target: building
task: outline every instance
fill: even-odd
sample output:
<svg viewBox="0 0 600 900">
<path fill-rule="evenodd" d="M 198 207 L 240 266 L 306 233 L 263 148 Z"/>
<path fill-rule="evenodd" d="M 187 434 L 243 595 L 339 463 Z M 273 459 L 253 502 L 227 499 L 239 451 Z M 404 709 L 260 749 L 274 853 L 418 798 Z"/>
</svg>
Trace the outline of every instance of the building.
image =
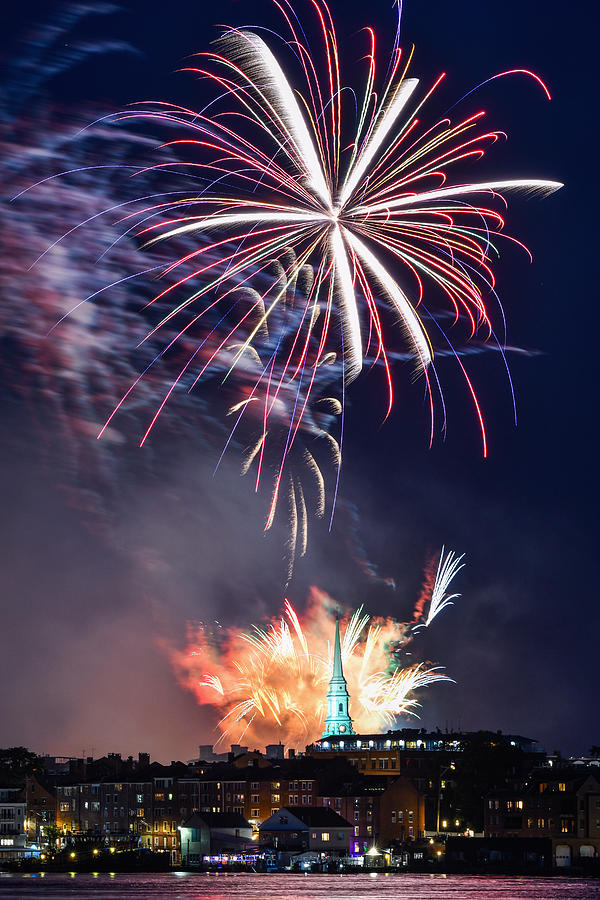
<svg viewBox="0 0 600 900">
<path fill-rule="evenodd" d="M 361 855 L 374 847 L 387 847 L 417 840 L 425 835 L 425 804 L 423 796 L 410 779 L 399 775 L 395 779 L 362 777 L 350 769 L 350 773 L 320 779 L 318 802 L 332 808 L 353 825 L 351 855 Z"/>
<path fill-rule="evenodd" d="M 36 844 L 45 843 L 48 832 L 53 830 L 56 824 L 56 791 L 50 780 L 39 775 L 31 774 L 26 777 L 24 793 L 26 805 L 26 816 L 25 825 L 28 841 Z"/>
<path fill-rule="evenodd" d="M 195 813 L 180 826 L 181 842 L 181 860 L 184 865 L 200 865 L 204 856 L 229 855 L 237 855 L 253 847 L 253 827 L 241 814 L 234 813 L 207 812 L 203 813 Z"/>
<path fill-rule="evenodd" d="M 536 770 L 520 789 L 495 791 L 488 794 L 484 802 L 484 832 L 486 837 L 549 838 L 552 842 L 553 866 L 564 867 L 576 864 L 587 865 L 600 863 L 600 783 L 595 770 L 582 771 L 581 767 L 557 768 Z"/>
<path fill-rule="evenodd" d="M 180 829 L 181 841 L 181 861 L 183 866 L 190 866 L 201 865 L 204 857 L 210 854 L 210 830 L 203 816 L 198 813 L 194 813 L 182 825 Z"/>
<path fill-rule="evenodd" d="M 278 851 L 290 851 L 299 853 L 307 851 L 311 851 L 329 856 L 348 856 L 350 852 L 350 844 L 353 834 L 353 826 L 333 809 L 326 807 L 288 807 L 284 806 L 259 826 L 261 849 L 273 848 Z"/>
<path fill-rule="evenodd" d="M 328 712 L 323 733 L 323 738 L 335 735 L 353 735 L 354 731 L 349 713 L 349 697 L 346 680 L 343 673 L 339 627 L 339 619 L 336 619 L 336 627 L 334 643 L 334 652 L 332 676 L 330 680 L 327 698 L 328 706 Z"/>
<path fill-rule="evenodd" d="M 27 839 L 25 824 L 25 816 L 26 804 L 20 787 L 0 787 L 0 862 L 10 859 L 15 859 L 26 855 Z"/>
</svg>

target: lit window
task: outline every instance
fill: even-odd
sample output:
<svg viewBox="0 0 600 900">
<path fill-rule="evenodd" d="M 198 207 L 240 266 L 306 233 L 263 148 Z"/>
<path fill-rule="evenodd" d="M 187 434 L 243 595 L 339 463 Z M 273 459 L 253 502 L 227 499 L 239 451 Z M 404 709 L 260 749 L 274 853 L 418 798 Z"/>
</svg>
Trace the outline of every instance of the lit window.
<svg viewBox="0 0 600 900">
<path fill-rule="evenodd" d="M 327 832 L 322 832 L 322 839 L 325 843 L 326 842 L 330 840 L 330 834 Z"/>
</svg>

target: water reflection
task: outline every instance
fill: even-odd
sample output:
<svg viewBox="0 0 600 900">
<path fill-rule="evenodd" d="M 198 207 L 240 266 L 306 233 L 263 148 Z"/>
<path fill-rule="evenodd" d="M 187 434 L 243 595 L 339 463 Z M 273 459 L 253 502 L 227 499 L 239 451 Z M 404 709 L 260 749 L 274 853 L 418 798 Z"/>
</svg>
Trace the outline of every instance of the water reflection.
<svg viewBox="0 0 600 900">
<path fill-rule="evenodd" d="M 124 875 L 112 873 L 77 874 L 73 873 L 39 875 L 35 877 L 0 872 L 0 900 L 21 900 L 51 897 L 55 900 L 91 897 L 95 900 L 161 900 L 193 898 L 212 900 L 282 900 L 329 900 L 333 891 L 337 900 L 442 900 L 529 900 L 600 900 L 600 879 L 582 879 L 400 874 L 378 873 L 351 875 L 252 875 L 233 873 L 203 874 L 176 872 L 173 873 Z"/>
</svg>

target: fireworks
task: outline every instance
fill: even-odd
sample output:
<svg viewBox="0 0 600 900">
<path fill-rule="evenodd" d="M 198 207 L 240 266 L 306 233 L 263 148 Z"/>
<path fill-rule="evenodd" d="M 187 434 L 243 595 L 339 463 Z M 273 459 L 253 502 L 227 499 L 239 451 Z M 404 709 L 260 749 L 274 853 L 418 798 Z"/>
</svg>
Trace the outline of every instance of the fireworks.
<svg viewBox="0 0 600 900">
<path fill-rule="evenodd" d="M 276 385 L 306 377 L 309 394 L 322 362 L 332 348 L 343 357 L 342 390 L 358 375 L 368 352 L 385 364 L 388 381 L 388 413 L 392 403 L 392 388 L 381 311 L 383 298 L 401 324 L 418 371 L 424 373 L 430 399 L 433 436 L 433 395 L 428 371 L 434 352 L 426 320 L 436 321 L 422 303 L 426 281 L 444 298 L 455 321 L 465 318 L 470 336 L 496 337 L 483 294 L 495 292 L 491 258 L 505 219 L 496 209 L 479 203 L 482 194 L 493 200 L 510 191 L 548 194 L 561 186 L 558 182 L 536 179 L 506 179 L 466 183 L 449 181 L 452 168 L 481 158 L 502 133 L 482 129 L 483 111 L 454 120 L 446 116 L 428 126 L 420 122 L 420 111 L 445 77 L 420 94 L 418 80 L 407 76 L 412 54 L 403 54 L 396 37 L 385 78 L 377 74 L 375 36 L 369 28 L 365 80 L 358 91 L 342 83 L 342 63 L 334 21 L 324 0 L 313 0 L 323 49 L 316 52 L 288 0 L 277 3 L 289 31 L 287 50 L 293 52 L 304 88 L 300 92 L 277 56 L 262 38 L 250 30 L 229 29 L 212 52 L 190 71 L 211 80 L 221 95 L 202 113 L 170 105 L 133 109 L 124 118 L 143 117 L 183 130 L 182 136 L 166 145 L 193 156 L 180 162 L 186 172 L 204 180 L 202 191 L 143 209 L 141 234 L 148 244 L 193 237 L 204 242 L 193 251 L 175 258 L 167 271 L 180 273 L 177 281 L 157 295 L 172 306 L 151 335 L 193 306 L 197 322 L 212 305 L 206 301 L 215 291 L 224 296 L 255 279 L 269 260 L 282 260 L 282 290 L 267 303 L 257 297 L 253 311 L 261 313 L 253 331 L 247 334 L 246 315 L 228 323 L 223 339 L 241 344 L 232 368 L 274 314 L 288 283 L 307 265 L 314 266 L 314 282 L 305 300 L 304 319 L 309 319 L 318 305 L 324 312 L 317 327 L 318 352 L 298 366 L 282 366 Z M 476 407 L 486 455 L 485 428 L 476 395 L 464 367 L 460 364 Z M 180 372 L 188 374 L 197 354 L 194 349 Z M 162 215 L 162 221 L 146 224 L 148 218 Z M 293 262 L 284 262 L 292 248 Z"/>
<path fill-rule="evenodd" d="M 290 603 L 286 600 L 284 617 L 272 620 L 267 627 L 256 626 L 247 634 L 228 628 L 218 643 L 201 627 L 190 629 L 187 649 L 173 654 L 172 660 L 182 684 L 194 692 L 200 704 L 214 706 L 220 713 L 219 727 L 222 737 L 269 742 L 276 731 L 288 744 L 301 743 L 320 735 L 325 720 L 327 686 L 331 676 L 336 609 L 335 603 L 325 594 L 313 588 L 307 608 L 301 620 Z M 362 607 L 343 619 L 342 660 L 351 700 L 351 712 L 356 732 L 366 733 L 393 726 L 398 716 L 416 715 L 420 704 L 414 693 L 437 682 L 451 680 L 438 667 L 426 662 L 408 664 L 403 652 L 414 637 L 414 627 L 391 618 L 368 616 Z M 441 552 L 436 580 L 430 593 L 428 614 L 423 621 L 425 628 L 450 602 L 447 593 L 451 580 L 459 570 L 462 557 Z"/>
<path fill-rule="evenodd" d="M 451 184 L 452 170 L 480 158 L 501 133 L 481 128 L 483 113 L 422 123 L 420 113 L 444 79 L 424 91 L 409 73 L 412 56 L 401 51 L 397 33 L 384 77 L 379 74 L 375 36 L 369 28 L 364 80 L 353 86 L 344 81 L 336 27 L 324 0 L 314 1 L 318 37 L 311 40 L 287 0 L 281 2 L 285 31 L 277 49 L 249 29 L 230 29 L 192 71 L 211 82 L 219 94 L 202 112 L 168 104 L 143 104 L 115 117 L 129 126 L 117 137 L 103 115 L 76 141 L 61 137 L 51 158 L 72 171 L 67 180 L 48 178 L 34 196 L 19 199 L 21 215 L 44 225 L 24 241 L 14 217 L 10 231 L 19 245 L 40 251 L 35 273 L 54 309 L 52 340 L 60 371 L 68 371 L 77 412 L 65 411 L 60 391 L 52 391 L 77 455 L 83 432 L 122 441 L 117 412 L 133 420 L 144 445 L 168 404 L 173 412 L 166 428 L 199 419 L 200 445 L 234 447 L 244 453 L 243 470 L 255 467 L 257 492 L 264 472 L 272 473 L 265 528 L 271 527 L 279 504 L 289 513 L 288 578 L 295 558 L 305 552 L 309 512 L 323 516 L 328 498 L 334 508 L 341 467 L 346 389 L 368 360 L 385 368 L 388 413 L 393 403 L 391 361 L 412 356 L 425 380 L 434 435 L 434 333 L 445 336 L 446 318 L 465 319 L 469 339 L 497 341 L 485 294 L 495 298 L 491 259 L 505 220 L 493 207 L 504 191 L 550 192 L 560 184 L 533 178 Z M 133 153 L 152 145 L 147 123 L 177 131 L 159 163 L 132 165 Z M 61 237 L 45 252 L 40 248 L 58 208 L 79 245 L 74 254 Z M 232 426 L 229 436 L 214 412 L 210 388 L 199 398 L 201 389 L 216 382 L 226 398 Z M 448 344 L 462 371 L 475 404 L 486 452 L 483 418 L 458 347 Z M 388 348 L 388 319 L 400 321 L 407 341 Z M 102 157 L 98 135 L 110 150 L 105 166 L 87 166 L 90 155 Z M 335 472 L 329 492 L 316 445 Z M 29 344 L 44 330 L 16 326 Z M 114 180 L 126 174 L 127 190 L 117 200 Z M 88 458 L 105 463 L 100 451 L 85 447 Z M 161 291 L 153 296 L 152 279 L 162 277 Z M 65 271 L 77 289 L 64 290 Z M 142 119 L 144 134 L 135 134 L 135 124 Z M 424 306 L 427 282 L 432 306 Z"/>
</svg>

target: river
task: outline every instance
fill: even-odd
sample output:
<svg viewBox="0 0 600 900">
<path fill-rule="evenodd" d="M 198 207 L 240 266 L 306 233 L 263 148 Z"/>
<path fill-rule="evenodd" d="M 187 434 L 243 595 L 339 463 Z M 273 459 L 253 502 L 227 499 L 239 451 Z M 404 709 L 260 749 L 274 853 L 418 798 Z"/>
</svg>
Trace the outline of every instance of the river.
<svg viewBox="0 0 600 900">
<path fill-rule="evenodd" d="M 408 874 L 309 875 L 245 874 L 214 875 L 182 873 L 148 874 L 45 874 L 28 875 L 0 873 L 0 900 L 23 900 L 48 897 L 58 900 L 65 898 L 92 898 L 96 900 L 185 900 L 189 898 L 259 900 L 330 900 L 334 893 L 336 900 L 442 900 L 559 900 L 600 900 L 600 879 Z"/>
</svg>

